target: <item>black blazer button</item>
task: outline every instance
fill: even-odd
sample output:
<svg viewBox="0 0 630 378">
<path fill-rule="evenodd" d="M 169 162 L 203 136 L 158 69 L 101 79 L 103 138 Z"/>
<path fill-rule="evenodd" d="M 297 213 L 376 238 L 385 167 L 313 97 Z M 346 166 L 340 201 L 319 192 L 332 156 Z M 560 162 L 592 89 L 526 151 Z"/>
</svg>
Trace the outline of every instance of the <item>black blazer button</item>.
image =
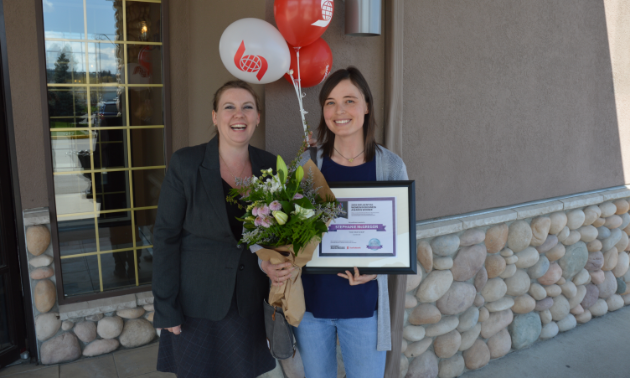
<svg viewBox="0 0 630 378">
<path fill-rule="evenodd" d="M 239 268 L 241 271 L 244 270 L 245 267 L 242 263 Z"/>
</svg>

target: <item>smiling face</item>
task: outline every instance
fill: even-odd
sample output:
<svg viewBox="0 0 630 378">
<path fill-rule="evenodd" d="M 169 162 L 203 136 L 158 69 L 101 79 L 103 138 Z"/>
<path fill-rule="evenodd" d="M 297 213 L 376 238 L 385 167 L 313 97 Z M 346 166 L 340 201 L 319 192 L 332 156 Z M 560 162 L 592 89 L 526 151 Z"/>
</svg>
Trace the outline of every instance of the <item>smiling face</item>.
<svg viewBox="0 0 630 378">
<path fill-rule="evenodd" d="M 363 138 L 363 128 L 365 117 L 369 112 L 368 105 L 362 92 L 349 80 L 342 80 L 331 92 L 324 103 L 323 110 L 323 116 L 328 129 L 334 133 L 336 137 L 358 137 Z"/>
<path fill-rule="evenodd" d="M 247 90 L 239 88 L 231 88 L 224 91 L 221 95 L 217 106 L 217 110 L 212 112 L 212 116 L 213 122 L 217 127 L 220 143 L 224 143 L 236 147 L 241 147 L 248 144 L 256 128 L 260 121 L 260 115 L 254 97 Z"/>
</svg>

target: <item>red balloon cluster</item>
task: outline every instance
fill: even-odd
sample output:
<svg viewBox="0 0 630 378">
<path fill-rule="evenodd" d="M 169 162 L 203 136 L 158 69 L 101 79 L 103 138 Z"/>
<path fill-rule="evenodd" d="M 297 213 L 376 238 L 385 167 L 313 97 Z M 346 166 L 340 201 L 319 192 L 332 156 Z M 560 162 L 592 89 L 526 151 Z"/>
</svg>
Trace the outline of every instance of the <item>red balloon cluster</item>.
<svg viewBox="0 0 630 378">
<path fill-rule="evenodd" d="M 274 0 L 274 15 L 278 29 L 288 43 L 291 54 L 291 69 L 293 73 L 292 77 L 287 73 L 284 77 L 291 83 L 298 78 L 298 65 L 297 59 L 299 50 L 299 74 L 302 88 L 318 85 L 327 77 L 332 67 L 332 52 L 327 43 L 320 37 L 325 31 L 329 25 L 334 13 L 334 0 Z"/>
</svg>

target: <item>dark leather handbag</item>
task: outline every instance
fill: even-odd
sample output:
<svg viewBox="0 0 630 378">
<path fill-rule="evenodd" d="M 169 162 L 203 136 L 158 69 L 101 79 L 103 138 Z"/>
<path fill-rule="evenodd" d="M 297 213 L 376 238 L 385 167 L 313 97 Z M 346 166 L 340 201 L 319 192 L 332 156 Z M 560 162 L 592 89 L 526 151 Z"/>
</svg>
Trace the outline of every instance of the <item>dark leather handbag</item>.
<svg viewBox="0 0 630 378">
<path fill-rule="evenodd" d="M 293 332 L 291 326 L 286 320 L 282 308 L 269 305 L 265 299 L 263 303 L 264 309 L 265 329 L 269 348 L 272 356 L 278 360 L 282 360 L 294 357 L 296 349 Z"/>
</svg>

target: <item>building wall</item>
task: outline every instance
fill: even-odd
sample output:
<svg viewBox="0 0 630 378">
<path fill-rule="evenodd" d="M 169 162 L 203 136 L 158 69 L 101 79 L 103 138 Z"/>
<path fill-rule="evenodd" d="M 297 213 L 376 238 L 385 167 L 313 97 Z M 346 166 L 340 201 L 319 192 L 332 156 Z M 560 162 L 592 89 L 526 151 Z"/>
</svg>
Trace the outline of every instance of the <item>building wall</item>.
<svg viewBox="0 0 630 378">
<path fill-rule="evenodd" d="M 215 135 L 215 128 L 212 123 L 211 115 L 213 94 L 223 83 L 234 78 L 222 64 L 218 50 L 219 40 L 225 28 L 238 19 L 250 17 L 264 18 L 264 3 L 240 0 L 226 2 L 195 0 L 171 1 L 170 5 L 172 49 L 171 57 L 173 93 L 171 102 L 173 114 L 173 143 L 174 150 L 182 147 L 206 142 Z M 265 129 L 264 116 L 262 122 L 253 137 L 251 144 L 264 149 L 265 139 Z M 264 103 L 263 85 L 253 85 L 254 89 Z M 183 134 L 176 136 L 181 130 Z"/>
<path fill-rule="evenodd" d="M 417 213 L 420 220 L 619 185 L 626 182 L 623 169 L 604 7 L 604 3 L 585 0 L 571 2 L 555 1 L 504 2 L 500 1 L 472 2 L 461 1 L 439 2 L 423 0 L 405 3 L 405 61 L 404 152 L 410 176 L 417 181 Z"/>
<path fill-rule="evenodd" d="M 333 18 L 327 30 L 322 37 L 330 46 L 333 56 L 333 66 L 331 72 L 353 65 L 360 69 L 368 82 L 374 98 L 375 117 L 377 125 L 377 141 L 382 142 L 383 133 L 384 81 L 385 76 L 384 67 L 384 37 L 353 37 L 345 35 L 345 15 L 344 2 L 336 0 Z M 298 149 L 303 137 L 299 108 L 294 88 L 284 78 L 265 86 L 266 132 L 266 149 L 273 153 L 282 155 L 286 159 L 293 159 Z M 308 113 L 306 119 L 312 131 L 316 131 L 321 113 L 318 98 L 322 84 L 314 87 L 302 89 L 306 96 L 303 101 L 304 108 Z M 273 0 L 266 0 L 266 20 L 275 25 L 273 13 Z"/>
<path fill-rule="evenodd" d="M 37 36 L 35 12 L 36 1 L 3 1 L 4 8 L 11 93 L 18 171 L 22 208 L 27 209 L 48 206 L 48 190 L 45 172 L 44 137 L 45 130 L 42 124 L 42 114 L 40 93 L 39 60 L 40 52 L 37 45 Z"/>
<path fill-rule="evenodd" d="M 405 2 L 404 35 L 404 74 L 403 153 L 410 178 L 416 180 L 418 221 L 619 185 L 626 182 L 623 160 L 630 157 L 619 136 L 629 139 L 630 125 L 624 119 L 630 114 L 623 98 L 618 98 L 616 107 L 604 3 L 585 0 L 568 3 L 559 1 L 537 1 L 510 3 L 494 0 L 480 3 L 460 1 L 440 2 L 423 0 Z M 376 95 L 381 96 L 383 55 L 380 39 L 347 37 L 343 35 L 343 2 L 337 2 L 336 12 L 330 27 L 324 36 L 331 46 L 335 58 L 334 69 L 353 63 L 365 71 Z M 291 87 L 283 81 L 266 85 L 267 111 L 267 150 L 289 156 L 299 140 L 299 119 Z M 629 41 L 623 37 L 624 22 L 618 21 L 611 28 L 617 30 L 613 50 L 618 52 L 614 67 L 625 71 Z M 316 127 L 319 115 L 316 88 L 305 91 L 309 124 Z M 619 18 L 628 7 L 620 1 L 607 1 L 610 18 Z M 626 79 L 615 72 L 617 93 L 623 88 L 617 83 Z"/>
<path fill-rule="evenodd" d="M 622 0 L 605 0 L 604 3 L 606 14 L 606 21 L 608 33 L 608 40 L 610 48 L 617 114 L 619 136 L 624 176 L 627 184 L 630 176 L 630 41 L 628 37 L 630 34 L 630 3 Z"/>
</svg>

